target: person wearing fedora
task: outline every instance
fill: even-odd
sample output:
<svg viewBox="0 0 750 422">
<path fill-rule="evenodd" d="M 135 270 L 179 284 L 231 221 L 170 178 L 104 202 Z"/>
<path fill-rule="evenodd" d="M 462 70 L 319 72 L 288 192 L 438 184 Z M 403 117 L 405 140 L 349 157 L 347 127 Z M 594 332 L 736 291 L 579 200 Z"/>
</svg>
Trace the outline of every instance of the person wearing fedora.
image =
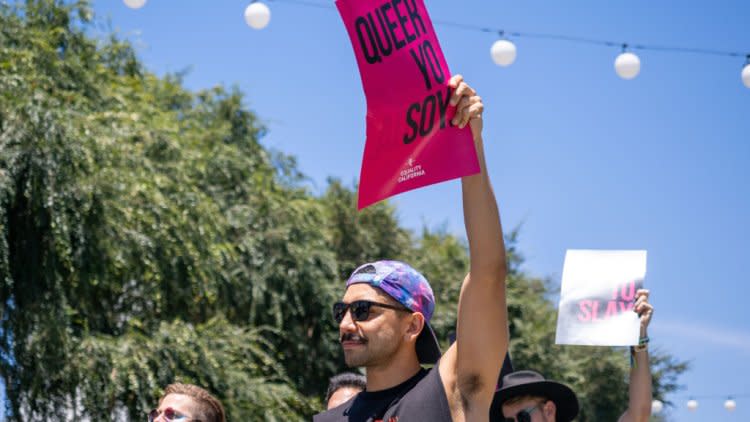
<svg viewBox="0 0 750 422">
<path fill-rule="evenodd" d="M 492 418 L 507 422 L 570 422 L 577 416 L 579 409 L 578 399 L 574 392 L 566 385 L 553 381 L 547 380 L 540 374 L 531 370 L 520 370 L 507 375 L 503 378 L 503 387 L 497 392 L 501 398 L 503 419 Z"/>
<path fill-rule="evenodd" d="M 491 420 L 509 422 L 570 422 L 579 414 L 579 404 L 576 394 L 566 385 L 546 379 L 537 372 L 529 370 L 521 370 L 506 375 L 503 379 L 502 387 L 497 393 L 500 399 L 502 415 L 492 415 Z M 651 413 L 652 391 L 652 382 L 647 349 L 648 340 L 647 331 L 654 309 L 648 301 L 649 291 L 643 289 L 636 291 L 636 300 L 633 310 L 640 315 L 640 341 L 638 346 L 631 347 L 631 364 L 628 409 L 619 417 L 619 422 L 648 422 Z"/>
<path fill-rule="evenodd" d="M 406 263 L 395 261 L 379 261 L 365 264 L 356 269 L 347 281 L 343 299 L 333 306 L 333 316 L 338 326 L 346 364 L 350 367 L 364 367 L 366 371 L 366 389 L 344 404 L 314 416 L 314 422 L 332 422 L 487 421 L 502 362 L 497 357 L 506 355 L 508 340 L 505 280 L 507 271 L 503 238 L 498 209 L 486 168 L 482 136 L 482 100 L 459 74 L 449 80 L 452 93 L 449 103 L 457 108 L 451 124 L 462 128 L 469 124 L 472 133 L 480 166 L 478 174 L 463 177 L 461 181 L 464 216 L 470 255 L 469 273 L 463 280 L 458 306 L 457 325 L 457 341 L 442 355 L 434 333 L 429 323 L 435 307 L 433 292 L 425 277 Z M 431 369 L 422 368 L 421 364 L 434 365 Z"/>
</svg>

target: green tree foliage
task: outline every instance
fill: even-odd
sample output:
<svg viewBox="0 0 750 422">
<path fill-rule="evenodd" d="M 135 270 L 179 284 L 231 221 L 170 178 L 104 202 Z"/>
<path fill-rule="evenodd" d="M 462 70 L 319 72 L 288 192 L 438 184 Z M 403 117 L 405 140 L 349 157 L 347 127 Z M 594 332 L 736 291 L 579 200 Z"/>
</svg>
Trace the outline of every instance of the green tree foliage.
<svg viewBox="0 0 750 422">
<path fill-rule="evenodd" d="M 319 198 L 306 191 L 293 157 L 271 152 L 258 143 L 266 130 L 243 104 L 243 93 L 221 87 L 195 92 L 184 89 L 178 76 L 158 77 L 144 69 L 130 45 L 114 36 L 97 40 L 87 34 L 92 14 L 87 1 L 29 0 L 23 3 L 0 3 L 0 368 L 8 398 L 6 413 L 11 420 L 69 420 L 78 418 L 140 420 L 169 382 L 194 382 L 216 393 L 226 406 L 230 420 L 305 420 L 318 408 L 328 377 L 343 369 L 336 329 L 330 318 L 330 305 L 343 293 L 343 281 L 358 264 L 376 259 L 405 259 L 423 271 L 431 281 L 438 301 L 433 326 L 442 340 L 453 330 L 460 283 L 469 267 L 465 243 L 443 230 L 424 230 L 417 236 L 400 226 L 394 206 L 384 202 L 357 213 L 355 190 L 333 179 Z M 554 313 L 547 284 L 522 272 L 512 233 L 508 257 L 513 269 L 509 289 L 513 357 L 519 367 L 533 367 L 576 387 L 584 400 L 584 420 L 603 420 L 624 406 L 626 359 L 610 348 L 593 351 L 553 347 Z M 660 395 L 672 390 L 683 365 L 667 354 L 657 356 L 655 384 Z"/>
<path fill-rule="evenodd" d="M 294 172 L 257 143 L 264 130 L 243 106 L 241 93 L 218 88 L 197 93 L 185 91 L 176 77 L 158 78 L 142 69 L 129 45 L 114 38 L 96 42 L 83 33 L 90 12 L 85 2 L 70 5 L 51 1 L 30 1 L 23 7 L 2 5 L 0 41 L 0 191 L 2 339 L 2 370 L 10 402 L 9 416 L 64 415 L 80 395 L 80 380 L 98 378 L 84 371 L 94 366 L 75 366 L 75 358 L 92 338 L 121 338 L 124 345 L 139 341 L 135 333 L 156 334 L 164 321 L 178 320 L 193 324 L 198 332 L 217 315 L 236 327 L 272 327 L 277 334 L 255 335 L 273 347 L 275 359 L 287 369 L 277 378 L 295 386 L 324 378 L 334 370 L 335 332 L 327 320 L 338 268 L 323 231 L 323 211 L 318 200 L 289 182 Z M 129 394 L 112 396 L 136 418 L 154 401 L 156 390 L 120 385 Z M 266 376 L 248 365 L 244 383 L 232 387 L 248 391 L 273 391 L 259 383 Z M 229 410 L 239 421 L 264 410 L 260 397 Z M 297 391 L 278 389 L 280 403 L 300 401 Z M 185 360 L 173 375 L 190 378 Z M 105 417 L 98 408 L 85 409 L 91 417 Z M 143 361 L 157 362 L 159 348 Z M 133 371 L 115 380 L 139 378 Z M 172 342 L 170 347 L 189 348 L 189 344 Z M 169 376 L 152 376 L 164 385 Z M 243 349 L 232 349 L 230 355 L 244 354 Z M 123 399 L 136 393 L 141 400 Z"/>
<path fill-rule="evenodd" d="M 356 268 L 364 263 L 384 259 L 406 259 L 413 245 L 411 234 L 399 225 L 394 207 L 385 201 L 357 212 L 357 196 L 355 190 L 350 189 L 335 179 L 330 179 L 328 187 L 321 199 L 321 204 L 325 208 L 326 224 L 330 244 L 336 255 L 336 260 L 339 265 L 339 280 L 346 280 Z"/>
</svg>

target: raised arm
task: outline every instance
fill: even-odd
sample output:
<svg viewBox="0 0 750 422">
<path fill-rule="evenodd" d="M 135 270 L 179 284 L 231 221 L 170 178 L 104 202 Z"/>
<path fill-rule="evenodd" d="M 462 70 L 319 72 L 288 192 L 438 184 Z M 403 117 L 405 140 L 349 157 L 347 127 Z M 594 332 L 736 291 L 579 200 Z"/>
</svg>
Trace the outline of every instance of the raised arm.
<svg viewBox="0 0 750 422">
<path fill-rule="evenodd" d="M 484 421 L 488 419 L 489 409 L 495 390 L 499 371 L 508 346 L 507 313 L 505 292 L 506 262 L 504 243 L 498 208 L 487 171 L 484 154 L 482 134 L 482 116 L 483 106 L 480 96 L 457 75 L 451 79 L 450 84 L 455 90 L 451 101 L 458 106 L 453 124 L 462 127 L 469 123 L 472 132 L 481 169 L 480 173 L 462 178 L 464 218 L 470 253 L 470 272 L 463 281 L 458 309 L 457 340 L 446 353 L 441 361 L 441 373 L 454 409 L 454 420 Z"/>
<path fill-rule="evenodd" d="M 628 409 L 619 417 L 619 422 L 646 422 L 650 419 L 652 398 L 652 380 L 647 347 L 642 347 L 634 349 L 634 364 L 631 368 L 629 390 L 629 404 Z M 641 324 L 640 327 L 640 335 L 641 339 L 648 339 L 647 329 L 653 314 L 653 307 L 648 301 L 649 291 L 641 289 L 636 294 L 637 299 L 633 310 L 640 315 Z"/>
</svg>

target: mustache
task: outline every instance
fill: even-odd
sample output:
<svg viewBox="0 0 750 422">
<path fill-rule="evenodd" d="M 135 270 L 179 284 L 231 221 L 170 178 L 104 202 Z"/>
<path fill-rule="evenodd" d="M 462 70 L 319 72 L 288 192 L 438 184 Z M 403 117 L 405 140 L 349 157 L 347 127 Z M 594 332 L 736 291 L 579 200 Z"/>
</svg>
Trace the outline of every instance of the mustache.
<svg viewBox="0 0 750 422">
<path fill-rule="evenodd" d="M 340 336 L 340 343 L 342 343 L 346 341 L 358 341 L 362 343 L 366 343 L 367 339 L 356 334 L 350 333 L 345 333 Z"/>
</svg>

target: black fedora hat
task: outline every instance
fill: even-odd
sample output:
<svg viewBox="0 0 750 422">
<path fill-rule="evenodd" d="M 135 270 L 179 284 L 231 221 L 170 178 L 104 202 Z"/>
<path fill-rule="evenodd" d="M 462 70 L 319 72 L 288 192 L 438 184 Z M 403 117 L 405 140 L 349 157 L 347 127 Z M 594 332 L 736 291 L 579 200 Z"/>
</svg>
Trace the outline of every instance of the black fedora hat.
<svg viewBox="0 0 750 422">
<path fill-rule="evenodd" d="M 554 402 L 556 406 L 556 422 L 570 422 L 578 415 L 579 409 L 579 405 L 577 397 L 573 391 L 568 387 L 558 382 L 547 380 L 540 374 L 534 371 L 528 370 L 521 370 L 509 374 L 504 377 L 502 387 L 496 394 L 500 396 L 502 404 L 516 397 L 529 396 L 537 396 L 546 398 Z"/>
</svg>

